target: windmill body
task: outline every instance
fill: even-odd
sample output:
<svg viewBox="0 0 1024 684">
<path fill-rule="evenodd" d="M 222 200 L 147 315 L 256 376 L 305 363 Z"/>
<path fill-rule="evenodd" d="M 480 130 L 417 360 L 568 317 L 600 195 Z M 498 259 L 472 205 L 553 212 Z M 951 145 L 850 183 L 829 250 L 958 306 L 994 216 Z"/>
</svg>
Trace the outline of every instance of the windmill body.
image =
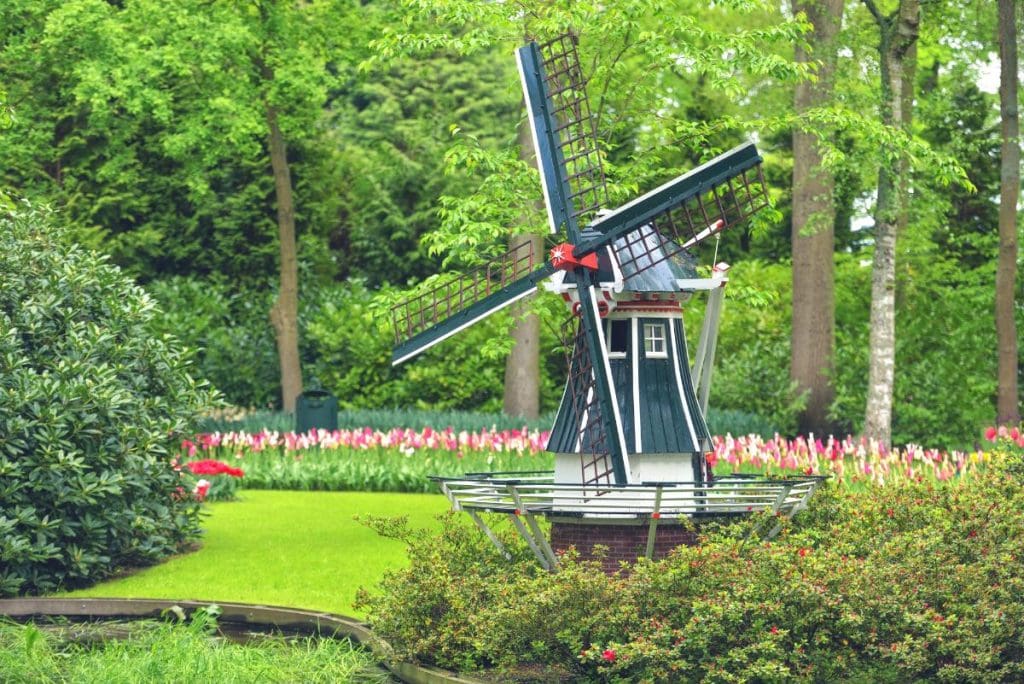
<svg viewBox="0 0 1024 684">
<path fill-rule="evenodd" d="M 681 251 L 668 259 L 655 252 L 657 264 L 641 273 L 619 272 L 612 264 L 618 264 L 614 244 L 598 265 L 608 264 L 599 280 L 604 355 L 608 360 L 630 467 L 630 482 L 708 482 L 709 476 L 705 455 L 712 448 L 709 432 L 693 381 L 682 308 L 698 289 L 716 289 L 726 285 L 722 270 L 709 279 L 698 279 L 695 258 Z M 595 473 L 582 468 L 580 454 L 588 448 L 575 404 L 571 382 L 563 394 L 547 448 L 555 454 L 555 482 L 593 483 Z M 579 299 L 575 283 L 556 277 L 546 287 L 562 296 L 572 311 L 577 308 Z M 640 229 L 652 240 L 652 228 Z"/>
<path fill-rule="evenodd" d="M 540 46 L 532 42 L 516 52 L 551 233 L 562 238 L 543 259 L 528 242 L 485 265 L 397 305 L 393 310 L 395 337 L 393 363 L 401 363 L 545 286 L 563 297 L 572 312 L 565 327 L 569 355 L 567 382 L 547 448 L 556 456 L 554 473 L 479 473 L 461 478 L 435 478 L 456 509 L 465 511 L 500 549 L 502 545 L 477 512 L 506 512 L 544 566 L 553 570 L 559 562 L 533 516 L 551 517 L 553 543 L 573 544 L 588 520 L 602 523 L 596 542 L 606 543 L 614 535 L 607 523 L 615 521 L 625 533 L 626 557 L 635 552 L 635 529 L 644 534 L 648 558 L 656 548 L 655 531 L 661 516 L 745 515 L 760 509 L 790 515 L 803 507 L 821 478 L 809 477 L 777 482 L 739 476 L 711 479 L 704 456 L 712 447 L 705 416 L 727 265 L 714 266 L 710 279 L 698 277 L 695 249 L 769 205 L 759 155 L 753 143 L 741 145 L 610 211 L 600 152 L 573 33 Z M 681 307 L 700 290 L 707 291 L 704 321 L 694 355 L 689 353 Z"/>
</svg>

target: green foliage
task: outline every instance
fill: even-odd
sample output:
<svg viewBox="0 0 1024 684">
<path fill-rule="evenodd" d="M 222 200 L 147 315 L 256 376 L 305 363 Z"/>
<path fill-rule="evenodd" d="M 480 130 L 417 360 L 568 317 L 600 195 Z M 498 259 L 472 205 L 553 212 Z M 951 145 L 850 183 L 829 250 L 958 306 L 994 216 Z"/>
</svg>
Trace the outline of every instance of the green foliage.
<svg viewBox="0 0 1024 684">
<path fill-rule="evenodd" d="M 1020 638 L 1024 609 L 1018 597 L 1024 576 L 1019 559 L 1024 547 L 1019 530 L 1024 521 L 1024 497 L 1018 457 L 1007 455 L 1006 462 L 969 481 L 943 487 L 923 484 L 892 485 L 855 492 L 825 488 L 773 543 L 743 541 L 748 521 L 709 532 L 697 547 L 680 547 L 663 561 L 639 561 L 627 571 L 606 577 L 595 565 L 565 554 L 560 571 L 548 575 L 512 540 L 515 561 L 504 562 L 472 526 L 448 523 L 441 535 L 413 534 L 378 524 L 384 534 L 398 536 L 410 544 L 410 569 L 392 572 L 382 581 L 383 595 L 365 599 L 372 626 L 406 657 L 462 670 L 487 668 L 508 679 L 519 671 L 546 672 L 580 681 L 1009 681 L 1024 676 L 1024 652 Z"/>
<path fill-rule="evenodd" d="M 352 406 L 429 406 L 498 410 L 505 321 L 457 336 L 408 368 L 390 369 L 385 336 L 372 332 L 387 312 L 361 306 L 362 286 L 335 283 L 359 277 L 369 292 L 421 282 L 442 264 L 459 269 L 504 248 L 508 231 L 544 226 L 537 175 L 522 161 L 516 130 L 521 104 L 510 51 L 527 37 L 550 38 L 571 25 L 580 32 L 580 49 L 614 205 L 629 199 L 757 132 L 775 207 L 715 243 L 718 257 L 737 264 L 723 321 L 711 406 L 764 414 L 772 429 L 791 432 L 800 402 L 788 380 L 788 275 L 784 266 L 745 265 L 752 258 L 785 261 L 789 244 L 790 131 L 800 126 L 823 139 L 826 165 L 837 173 L 837 248 L 839 256 L 834 419 L 855 432 L 863 415 L 866 368 L 866 279 L 852 263 L 867 258 L 871 230 L 850 231 L 850 216 L 869 211 L 878 165 L 906 152 L 914 172 L 910 222 L 901 236 L 894 440 L 964 447 L 993 413 L 994 337 L 989 313 L 998 173 L 994 97 L 975 88 L 977 67 L 988 58 L 995 12 L 958 3 L 930 3 L 923 9 L 912 132 L 887 129 L 877 118 L 877 26 L 862 4 L 848 6 L 841 35 L 834 102 L 794 117 L 791 85 L 814 70 L 790 58 L 808 27 L 765 0 L 577 3 L 396 0 L 363 4 L 336 0 L 300 5 L 187 1 L 7 0 L 0 7 L 0 208 L 16 196 L 32 196 L 59 208 L 75 240 L 105 250 L 125 271 L 152 286 L 162 308 L 154 329 L 173 332 L 199 351 L 198 369 L 236 405 L 267 407 L 278 397 L 277 357 L 267 316 L 277 259 L 274 193 L 265 140 L 267 103 L 280 109 L 294 185 L 306 338 L 302 352 L 308 373 Z M 554 334 L 545 329 L 542 404 L 552 410 L 560 398 L 564 371 Z M 565 313 L 539 304 L 549 328 Z"/>
<path fill-rule="evenodd" d="M 223 681 L 304 682 L 386 681 L 386 675 L 375 668 L 372 655 L 346 641 L 327 638 L 255 636 L 244 644 L 232 643 L 214 634 L 216 605 L 195 612 L 187 624 L 153 621 L 119 622 L 104 630 L 105 625 L 24 625 L 0 623 L 0 679 L 11 684 L 45 684 L 74 681 L 85 682 Z"/>
<path fill-rule="evenodd" d="M 8 97 L 6 90 L 0 84 L 0 130 L 9 128 L 14 123 L 14 108 L 9 104 Z"/>
<path fill-rule="evenodd" d="M 197 506 L 174 497 L 181 480 L 170 464 L 169 450 L 178 435 L 192 429 L 196 413 L 209 405 L 211 394 L 191 378 L 189 354 L 173 339 L 150 334 L 153 306 L 149 297 L 102 257 L 70 245 L 49 214 L 26 206 L 0 217 L 0 271 L 4 285 L 0 294 L 0 561 L 0 595 L 41 592 L 92 582 L 123 566 L 150 563 L 177 550 L 198 534 Z"/>
<path fill-rule="evenodd" d="M 781 428 L 769 419 L 750 411 L 731 409 L 719 409 L 715 407 L 708 408 L 707 422 L 712 435 L 723 435 L 730 434 L 734 436 L 756 434 L 768 438 L 779 432 Z"/>
<path fill-rule="evenodd" d="M 171 334 L 196 351 L 196 368 L 198 374 L 219 390 L 229 404 L 242 406 L 273 406 L 280 394 L 278 360 L 272 332 L 267 315 L 271 302 L 268 293 L 229 286 L 218 281 L 205 281 L 184 277 L 174 277 L 151 282 L 147 288 L 159 305 L 151 324 L 155 335 Z"/>
<path fill-rule="evenodd" d="M 501 389 L 504 379 L 504 358 L 499 349 L 488 353 L 495 339 L 503 339 L 510 320 L 506 314 L 494 316 L 445 341 L 414 360 L 397 368 L 391 365 L 392 339 L 380 329 L 382 311 L 371 302 L 371 296 L 362 283 L 352 280 L 345 284 L 322 288 L 311 298 L 314 302 L 305 315 L 304 334 L 307 347 L 307 375 L 316 379 L 338 397 L 340 406 L 347 408 L 413 407 L 421 409 L 497 412 L 501 406 Z M 543 409 L 553 409 L 564 379 L 549 376 L 542 380 Z M 547 350 L 554 346 L 553 334 L 542 342 Z"/>
<path fill-rule="evenodd" d="M 486 429 L 508 430 L 524 428 L 539 430 L 550 429 L 555 415 L 550 413 L 531 420 L 508 416 L 502 413 L 486 413 L 466 411 L 399 409 L 343 409 L 338 412 L 338 429 L 358 429 L 369 428 L 373 430 L 388 431 L 394 428 L 420 430 L 428 427 L 437 430 L 451 428 L 456 431 L 477 432 Z M 204 432 L 220 432 L 237 431 L 256 433 L 265 430 L 288 432 L 294 430 L 295 420 L 291 414 L 266 411 L 257 411 L 236 417 L 222 416 L 208 416 L 200 422 L 199 429 Z M 752 419 L 740 417 L 736 421 Z"/>
<path fill-rule="evenodd" d="M 898 279 L 896 371 L 893 416 L 893 444 L 917 443 L 950 448 L 971 447 L 981 428 L 991 422 L 994 411 L 996 347 L 991 301 L 991 269 L 961 270 L 953 261 L 954 257 L 929 250 L 921 254 L 907 253 Z M 836 397 L 830 410 L 834 419 L 852 432 L 859 430 L 866 393 L 870 269 L 856 258 L 837 260 L 837 283 L 844 283 L 836 292 Z"/>
</svg>

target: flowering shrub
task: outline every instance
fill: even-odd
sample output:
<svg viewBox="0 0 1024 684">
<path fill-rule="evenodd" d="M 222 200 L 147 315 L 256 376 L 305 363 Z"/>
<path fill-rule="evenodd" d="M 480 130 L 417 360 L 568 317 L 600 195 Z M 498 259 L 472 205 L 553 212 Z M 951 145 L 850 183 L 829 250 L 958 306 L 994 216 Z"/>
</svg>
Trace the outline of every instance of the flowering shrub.
<svg viewBox="0 0 1024 684">
<path fill-rule="evenodd" d="M 860 488 L 825 486 L 774 542 L 764 543 L 744 540 L 745 523 L 725 525 L 703 537 L 699 547 L 680 547 L 663 561 L 639 561 L 626 572 L 607 577 L 596 563 L 565 554 L 558 573 L 543 572 L 504 522 L 495 526 L 516 560 L 506 563 L 472 525 L 450 517 L 442 533 L 399 533 L 378 521 L 378 530 L 408 542 L 411 566 L 388 574 L 377 591 L 359 596 L 372 626 L 403 657 L 463 670 L 497 670 L 499 680 L 549 667 L 554 678 L 584 681 L 1020 681 L 1024 676 L 1024 562 L 1024 453 L 1002 453 L 972 477 L 949 483 L 899 481 L 882 487 L 866 481 Z"/>
</svg>

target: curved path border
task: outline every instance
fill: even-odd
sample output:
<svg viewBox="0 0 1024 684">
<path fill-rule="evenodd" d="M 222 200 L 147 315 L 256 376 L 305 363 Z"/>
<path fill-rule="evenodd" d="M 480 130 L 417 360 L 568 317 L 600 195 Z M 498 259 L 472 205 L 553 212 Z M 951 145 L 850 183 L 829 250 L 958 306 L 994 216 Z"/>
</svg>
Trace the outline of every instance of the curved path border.
<svg viewBox="0 0 1024 684">
<path fill-rule="evenodd" d="M 482 680 L 471 679 L 441 669 L 416 665 L 395 660 L 391 646 L 372 632 L 366 624 L 353 618 L 335 614 L 282 607 L 215 601 L 185 600 L 102 598 L 32 598 L 0 599 L 0 615 L 19 620 L 35 617 L 104 618 L 144 618 L 161 617 L 170 607 L 177 606 L 189 613 L 215 603 L 222 611 L 217 621 L 237 625 L 245 625 L 285 629 L 308 633 L 347 637 L 371 649 L 374 654 L 391 673 L 402 681 L 411 684 L 482 684 Z"/>
</svg>

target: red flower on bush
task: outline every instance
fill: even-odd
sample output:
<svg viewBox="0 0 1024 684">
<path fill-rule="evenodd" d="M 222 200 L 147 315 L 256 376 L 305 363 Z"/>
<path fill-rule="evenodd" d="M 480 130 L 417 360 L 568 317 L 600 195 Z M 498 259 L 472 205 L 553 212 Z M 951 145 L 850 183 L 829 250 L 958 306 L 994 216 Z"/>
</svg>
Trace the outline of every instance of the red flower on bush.
<svg viewBox="0 0 1024 684">
<path fill-rule="evenodd" d="M 614 662 L 617 658 L 616 652 L 612 649 L 606 649 L 602 652 L 601 656 L 603 660 L 610 663 Z"/>
<path fill-rule="evenodd" d="M 989 441 L 995 441 L 998 433 L 996 427 L 990 427 L 985 430 L 984 437 Z"/>
<path fill-rule="evenodd" d="M 191 473 L 197 475 L 214 475 L 225 474 L 233 477 L 240 478 L 244 476 L 244 472 L 242 469 L 233 467 L 221 461 L 210 459 L 188 462 L 186 465 Z"/>
</svg>

